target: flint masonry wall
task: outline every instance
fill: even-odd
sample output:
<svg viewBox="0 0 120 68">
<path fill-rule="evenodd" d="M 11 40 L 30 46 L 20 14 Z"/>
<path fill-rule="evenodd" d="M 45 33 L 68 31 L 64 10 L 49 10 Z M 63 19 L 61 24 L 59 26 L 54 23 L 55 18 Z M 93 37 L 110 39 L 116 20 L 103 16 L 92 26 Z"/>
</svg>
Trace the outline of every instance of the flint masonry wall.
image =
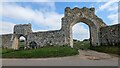
<svg viewBox="0 0 120 68">
<path fill-rule="evenodd" d="M 23 24 L 15 25 L 14 28 L 14 32 L 13 33 L 17 35 L 23 35 L 24 36 L 30 34 L 28 33 L 32 33 L 32 28 L 30 23 L 28 24 Z"/>
<path fill-rule="evenodd" d="M 0 44 L 0 47 L 9 48 L 11 48 L 12 44 L 12 40 L 11 39 L 13 34 L 6 34 L 4 35 L 0 35 L 1 40 L 2 39 L 1 43 L 2 41 L 2 44 Z"/>
<path fill-rule="evenodd" d="M 99 34 L 100 38 L 99 36 L 100 40 L 100 44 L 103 45 L 120 45 L 120 24 L 115 24 L 117 25 L 113 25 L 100 28 L 100 36 Z"/>
<path fill-rule="evenodd" d="M 65 45 L 66 44 L 65 39 L 66 38 L 65 35 L 64 31 L 60 30 L 48 31 L 36 32 L 32 32 L 31 25 L 32 24 L 22 24 L 18 25 L 15 25 L 14 28 L 14 37 L 17 36 L 18 38 L 18 40 L 21 35 L 25 37 L 26 39 L 26 43 L 29 48 L 30 43 L 33 41 L 37 43 L 37 47 L 42 47 L 48 45 Z"/>
<path fill-rule="evenodd" d="M 42 47 L 48 45 L 59 45 L 57 46 L 61 45 L 65 45 L 66 43 L 65 44 L 66 39 L 65 41 L 65 36 L 64 32 L 63 32 L 60 30 L 54 30 L 56 31 L 52 31 L 38 32 L 34 32 L 28 35 L 27 39 L 29 40 L 27 40 L 29 44 L 31 41 L 35 41 L 37 43 L 37 47 Z"/>
</svg>

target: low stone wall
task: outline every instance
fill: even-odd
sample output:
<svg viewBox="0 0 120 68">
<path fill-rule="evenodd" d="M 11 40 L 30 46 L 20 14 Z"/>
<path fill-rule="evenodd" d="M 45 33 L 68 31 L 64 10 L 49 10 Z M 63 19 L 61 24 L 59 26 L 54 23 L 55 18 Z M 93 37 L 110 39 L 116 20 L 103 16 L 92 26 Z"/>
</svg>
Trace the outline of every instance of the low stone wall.
<svg viewBox="0 0 120 68">
<path fill-rule="evenodd" d="M 113 25 L 100 28 L 100 35 L 99 33 L 100 40 L 100 44 L 103 45 L 120 45 L 120 24 L 115 24 L 117 25 Z"/>
<path fill-rule="evenodd" d="M 64 32 L 63 32 L 60 30 L 54 30 L 56 31 L 52 31 L 38 32 L 34 32 L 28 35 L 27 40 L 28 38 L 27 42 L 28 40 L 28 44 L 32 41 L 36 42 L 37 43 L 37 47 L 40 47 L 48 45 L 66 45 L 66 42 L 65 37 L 66 39 Z"/>
<path fill-rule="evenodd" d="M 9 48 L 13 47 L 12 46 L 12 35 L 14 34 L 3 34 L 5 35 L 0 35 L 1 40 L 2 39 L 1 43 L 2 41 L 2 44 L 0 44 L 0 47 Z"/>
<path fill-rule="evenodd" d="M 52 31 L 46 31 L 42 32 L 44 31 L 40 32 L 33 32 L 27 35 L 27 41 L 26 39 L 28 47 L 30 45 L 30 41 L 31 42 L 33 41 L 37 43 L 37 47 L 41 47 L 49 45 L 55 45 L 59 46 L 62 45 L 60 46 L 65 45 L 67 44 L 66 39 L 65 32 L 61 30 L 56 30 Z M 2 44 L 0 46 L 6 48 L 15 48 L 16 46 L 16 45 L 12 43 L 14 43 L 13 40 L 14 42 L 13 38 L 15 38 L 13 36 L 15 35 L 11 34 L 6 34 L 4 35 L 0 35 L 0 39 L 2 39 L 1 43 L 2 41 Z M 19 39 L 18 37 L 17 40 Z"/>
</svg>

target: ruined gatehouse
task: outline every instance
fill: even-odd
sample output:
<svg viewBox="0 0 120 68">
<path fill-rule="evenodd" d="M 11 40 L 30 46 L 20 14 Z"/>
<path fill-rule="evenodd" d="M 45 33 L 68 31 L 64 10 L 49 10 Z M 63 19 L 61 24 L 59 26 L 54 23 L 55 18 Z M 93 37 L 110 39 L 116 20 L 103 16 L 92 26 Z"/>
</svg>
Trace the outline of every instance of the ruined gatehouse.
<svg viewBox="0 0 120 68">
<path fill-rule="evenodd" d="M 26 40 L 25 41 L 26 44 L 25 47 L 29 47 L 30 43 L 34 41 L 37 45 L 38 48 L 41 47 L 45 46 L 49 44 L 50 45 L 55 45 L 59 46 L 68 45 L 72 47 L 73 47 L 73 42 L 72 31 L 72 27 L 76 24 L 80 22 L 82 22 L 88 25 L 90 30 L 89 29 L 90 33 L 90 45 L 92 46 L 109 45 L 107 44 L 116 45 L 119 43 L 120 43 L 120 38 L 118 34 L 119 31 L 120 33 L 120 24 L 115 25 L 111 26 L 107 26 L 102 19 L 95 15 L 95 8 L 85 8 L 87 7 L 80 8 L 76 7 L 72 9 L 70 7 L 66 7 L 65 9 L 64 16 L 61 20 L 62 20 L 62 26 L 60 30 L 47 31 L 37 32 L 33 32 L 31 28 L 32 28 L 32 25 L 30 24 L 19 24 L 14 26 L 14 29 L 13 34 L 8 34 L 2 35 L 0 36 L 2 39 L 2 44 L 1 46 L 5 48 L 19 49 L 19 44 L 18 46 L 19 42 L 18 43 L 20 36 L 24 36 Z M 79 29 L 78 30 L 79 32 Z"/>
</svg>

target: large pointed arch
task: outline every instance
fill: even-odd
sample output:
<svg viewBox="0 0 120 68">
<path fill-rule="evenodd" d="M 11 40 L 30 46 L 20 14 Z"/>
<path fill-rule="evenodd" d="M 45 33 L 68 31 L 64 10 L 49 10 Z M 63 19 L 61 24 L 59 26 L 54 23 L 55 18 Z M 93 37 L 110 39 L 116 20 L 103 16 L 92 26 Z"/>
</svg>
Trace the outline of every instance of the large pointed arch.
<svg viewBox="0 0 120 68">
<path fill-rule="evenodd" d="M 73 47 L 73 43 L 72 32 L 72 27 L 77 23 L 82 22 L 88 25 L 90 30 L 90 40 L 91 46 L 93 46 L 100 45 L 99 40 L 99 28 L 103 26 L 107 26 L 106 25 L 102 20 L 103 19 L 101 19 L 97 16 L 96 16 L 94 12 L 95 12 L 95 9 L 93 8 L 88 8 L 84 7 L 80 9 L 80 8 L 75 7 L 74 9 L 69 8 L 71 7 L 66 7 L 65 10 L 65 14 L 63 18 L 62 19 L 62 26 L 61 30 L 65 31 L 66 41 L 66 43 L 72 47 Z"/>
</svg>

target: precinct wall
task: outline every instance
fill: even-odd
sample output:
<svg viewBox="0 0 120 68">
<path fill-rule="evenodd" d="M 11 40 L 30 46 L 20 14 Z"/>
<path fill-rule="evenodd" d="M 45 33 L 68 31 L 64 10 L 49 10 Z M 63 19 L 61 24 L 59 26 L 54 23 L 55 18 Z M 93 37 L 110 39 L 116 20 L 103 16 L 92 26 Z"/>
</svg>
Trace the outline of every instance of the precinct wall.
<svg viewBox="0 0 120 68">
<path fill-rule="evenodd" d="M 37 43 L 37 47 L 42 47 L 48 45 L 59 45 L 57 46 L 62 45 L 66 45 L 66 41 L 65 38 L 66 40 L 65 33 L 63 31 L 59 30 L 54 30 L 56 31 L 50 31 L 38 32 L 34 32 L 28 35 L 27 39 L 29 40 L 27 40 L 28 44 L 32 41 L 33 41 Z"/>
<path fill-rule="evenodd" d="M 65 45 L 69 43 L 67 40 L 67 37 L 65 31 L 60 30 L 56 30 L 52 31 L 48 31 L 38 32 L 33 32 L 27 35 L 27 41 L 26 39 L 28 46 L 31 41 L 35 41 L 37 43 L 37 47 L 41 47 L 45 46 L 49 44 L 50 45 Z M 115 24 L 117 25 L 114 25 L 103 27 L 100 28 L 99 37 L 100 45 L 119 45 L 120 43 L 120 24 Z M 8 48 L 12 48 L 13 38 L 14 34 L 6 34 L 4 35 L 0 35 L 0 37 L 2 40 L 2 45 L 0 45 L 0 47 Z"/>
<path fill-rule="evenodd" d="M 99 37 L 101 46 L 102 45 L 120 45 L 120 24 L 115 24 L 117 25 L 113 25 L 100 28 L 100 32 Z"/>
<path fill-rule="evenodd" d="M 67 44 L 66 39 L 66 35 L 64 31 L 62 30 L 58 30 L 48 31 L 36 32 L 32 32 L 31 25 L 32 24 L 19 24 L 14 26 L 14 30 L 13 34 L 0 35 L 0 37 L 2 40 L 2 45 L 0 45 L 2 47 L 6 48 L 19 49 L 20 45 L 19 47 L 19 38 L 22 36 L 24 36 L 26 40 L 24 41 L 26 41 L 25 45 L 26 43 L 25 48 L 27 46 L 28 48 L 30 44 L 33 40 L 36 44 L 37 42 L 37 47 L 42 47 L 48 45 L 56 45 L 60 46 L 61 45 L 62 46 Z"/>
<path fill-rule="evenodd" d="M 3 34 L 5 35 L 0 35 L 0 37 L 2 40 L 1 39 L 2 44 L 0 44 L 0 47 L 9 48 L 13 47 L 12 46 L 12 35 L 14 34 Z"/>
</svg>

